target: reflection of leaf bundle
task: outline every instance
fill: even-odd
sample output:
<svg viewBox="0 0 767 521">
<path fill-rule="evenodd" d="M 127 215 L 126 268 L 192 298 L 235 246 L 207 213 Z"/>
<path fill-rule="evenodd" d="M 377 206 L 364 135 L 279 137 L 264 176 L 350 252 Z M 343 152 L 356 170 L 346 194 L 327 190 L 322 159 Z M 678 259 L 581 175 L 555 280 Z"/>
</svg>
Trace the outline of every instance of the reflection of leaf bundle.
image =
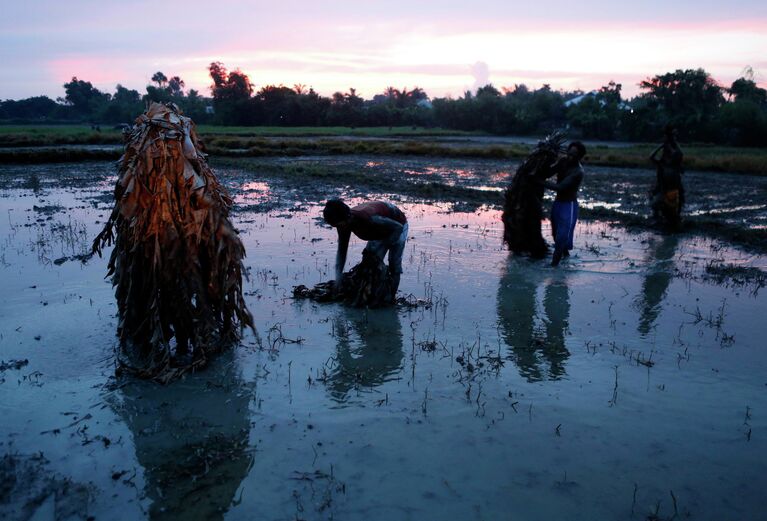
<svg viewBox="0 0 767 521">
<path fill-rule="evenodd" d="M 375 308 L 393 304 L 392 291 L 392 281 L 386 264 L 374 254 L 367 250 L 363 250 L 363 260 L 343 275 L 339 290 L 335 291 L 335 281 L 330 281 L 318 284 L 311 288 L 301 285 L 294 288 L 293 293 L 295 298 L 308 298 L 319 302 L 340 301 L 356 307 L 364 307 Z"/>
<path fill-rule="evenodd" d="M 556 131 L 538 143 L 536 147 L 517 169 L 510 185 L 505 192 L 505 199 L 502 219 L 504 226 L 504 235 L 503 240 L 513 253 L 528 253 L 534 257 L 542 257 L 546 255 L 548 248 L 541 232 L 543 186 L 533 181 L 546 179 L 551 173 L 549 168 L 563 148 L 564 136 Z"/>
<path fill-rule="evenodd" d="M 94 242 L 93 249 L 100 254 L 102 247 L 113 242 L 115 246 L 108 265 L 115 286 L 120 320 L 118 334 L 122 342 L 134 345 L 141 360 L 140 368 L 128 366 L 143 376 L 165 378 L 205 364 L 207 354 L 217 351 L 238 337 L 240 327 L 252 326 L 252 318 L 246 308 L 242 293 L 242 261 L 246 252 L 228 217 L 232 201 L 207 164 L 191 120 L 181 115 L 176 106 L 153 103 L 136 121 L 127 137 L 125 152 L 119 163 L 118 181 L 115 190 L 115 207 L 103 230 Z M 193 361 L 184 367 L 171 369 L 171 340 L 175 336 L 176 354 L 186 354 L 188 345 L 193 346 Z"/>
</svg>

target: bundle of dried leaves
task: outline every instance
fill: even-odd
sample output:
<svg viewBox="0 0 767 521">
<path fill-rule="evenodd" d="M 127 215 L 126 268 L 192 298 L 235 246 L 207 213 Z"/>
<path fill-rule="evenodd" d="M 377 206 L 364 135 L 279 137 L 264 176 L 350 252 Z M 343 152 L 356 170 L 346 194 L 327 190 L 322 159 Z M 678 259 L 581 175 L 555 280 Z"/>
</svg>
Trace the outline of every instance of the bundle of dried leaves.
<svg viewBox="0 0 767 521">
<path fill-rule="evenodd" d="M 367 250 L 363 250 L 363 260 L 349 271 L 343 274 L 338 291 L 334 280 L 320 283 L 311 288 L 301 285 L 294 287 L 293 292 L 294 298 L 305 298 L 321 302 L 342 302 L 355 307 L 361 307 L 376 308 L 391 305 L 395 303 L 392 293 L 392 281 L 386 264 L 375 255 Z"/>
<path fill-rule="evenodd" d="M 115 243 L 108 267 L 116 290 L 119 316 L 118 335 L 121 341 L 120 367 L 140 376 L 166 381 L 191 369 L 205 365 L 209 356 L 236 341 L 245 326 L 253 327 L 253 320 L 245 305 L 242 292 L 242 274 L 245 249 L 228 217 L 232 201 L 207 164 L 191 118 L 184 117 L 175 105 L 153 103 L 126 135 L 125 153 L 120 160 L 113 213 L 93 244 L 93 251 L 101 255 L 102 247 Z"/>
<path fill-rule="evenodd" d="M 505 192 L 505 201 L 502 216 L 504 227 L 503 241 L 513 253 L 526 254 L 539 259 L 547 255 L 548 247 L 541 234 L 541 223 L 543 216 L 543 208 L 542 204 L 544 189 L 543 185 L 535 181 L 543 181 L 552 173 L 548 167 L 555 162 L 559 153 L 563 151 L 564 136 L 557 132 L 548 136 L 538 144 L 518 168 L 509 186 Z"/>
</svg>

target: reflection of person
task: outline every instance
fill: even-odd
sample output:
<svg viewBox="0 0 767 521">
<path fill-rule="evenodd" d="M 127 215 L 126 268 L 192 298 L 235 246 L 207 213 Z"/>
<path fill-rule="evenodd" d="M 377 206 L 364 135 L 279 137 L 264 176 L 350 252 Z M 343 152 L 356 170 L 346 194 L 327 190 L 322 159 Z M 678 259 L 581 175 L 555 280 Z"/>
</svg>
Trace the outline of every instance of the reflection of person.
<svg viewBox="0 0 767 521">
<path fill-rule="evenodd" d="M 674 276 L 673 267 L 667 265 L 674 257 L 679 240 L 674 235 L 668 235 L 655 242 L 649 251 L 648 260 L 652 265 L 648 270 L 642 283 L 642 292 L 637 301 L 640 313 L 638 331 L 644 337 L 651 331 L 660 312 L 662 302 Z"/>
<path fill-rule="evenodd" d="M 565 360 L 570 356 L 567 349 L 565 336 L 569 328 L 569 312 L 570 308 L 569 289 L 564 280 L 558 281 L 548 281 L 545 290 L 543 305 L 547 319 L 546 324 L 546 346 L 544 354 L 550 365 L 549 373 L 552 378 L 557 378 L 565 374 L 564 365 Z"/>
<path fill-rule="evenodd" d="M 555 243 L 555 248 L 552 259 L 552 266 L 557 266 L 563 256 L 567 257 L 573 246 L 574 231 L 578 215 L 578 208 L 577 195 L 584 176 L 584 172 L 581 161 L 586 154 L 585 146 L 579 140 L 569 143 L 566 156 L 557 161 L 552 167 L 552 175 L 556 174 L 557 178 L 556 183 L 546 181 L 542 182 L 544 186 L 556 192 L 556 197 L 552 207 L 551 216 L 552 233 Z"/>
<path fill-rule="evenodd" d="M 337 365 L 328 380 L 329 389 L 336 399 L 343 401 L 351 389 L 362 387 L 372 388 L 384 383 L 388 377 L 400 370 L 403 356 L 403 339 L 400 320 L 395 308 L 384 308 L 366 311 L 344 308 L 343 315 L 336 319 L 335 328 L 338 336 L 337 355 Z M 355 331 L 359 338 L 359 345 L 355 346 L 350 334 Z"/>
<path fill-rule="evenodd" d="M 250 392 L 243 392 L 240 376 L 223 369 L 232 366 L 231 353 L 227 352 L 204 374 L 192 374 L 185 379 L 163 387 L 138 381 L 130 383 L 123 388 L 113 406 L 131 432 L 138 462 L 144 469 L 145 493 L 152 501 L 149 511 L 149 519 L 223 520 L 243 479 L 247 476 L 253 457 L 248 449 L 250 428 L 249 415 Z"/>
<path fill-rule="evenodd" d="M 497 309 L 500 330 L 502 337 L 511 350 L 511 357 L 518 367 L 519 373 L 530 381 L 539 381 L 545 378 L 557 379 L 565 374 L 564 363 L 569 356 L 565 341 L 569 318 L 569 291 L 564 279 L 546 281 L 543 300 L 543 313 L 540 317 L 544 325 L 536 328 L 536 320 L 539 316 L 537 294 L 541 281 L 533 282 L 531 275 L 521 265 L 510 263 L 500 281 L 497 299 Z M 546 361 L 549 367 L 545 373 L 541 366 Z"/>
<path fill-rule="evenodd" d="M 366 202 L 351 208 L 339 199 L 332 199 L 327 202 L 323 212 L 324 221 L 338 230 L 339 241 L 335 265 L 336 285 L 340 285 L 347 254 L 351 233 L 368 242 L 365 250 L 374 253 L 382 262 L 388 250 L 389 271 L 392 281 L 392 290 L 391 301 L 395 299 L 402 271 L 402 259 L 408 232 L 408 222 L 403 212 L 391 203 L 379 201 Z"/>
<path fill-rule="evenodd" d="M 656 167 L 656 183 L 651 192 L 651 204 L 654 218 L 657 219 L 662 213 L 673 225 L 678 222 L 685 202 L 684 189 L 682 182 L 683 166 L 683 153 L 677 141 L 678 130 L 673 125 L 667 124 L 664 130 L 664 142 L 651 154 L 650 159 Z"/>
</svg>

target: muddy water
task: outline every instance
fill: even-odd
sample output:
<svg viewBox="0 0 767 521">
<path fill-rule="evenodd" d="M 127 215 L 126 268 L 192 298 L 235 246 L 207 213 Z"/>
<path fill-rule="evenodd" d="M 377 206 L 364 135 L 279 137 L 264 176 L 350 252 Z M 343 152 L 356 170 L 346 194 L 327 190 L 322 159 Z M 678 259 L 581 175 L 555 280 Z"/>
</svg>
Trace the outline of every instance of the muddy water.
<svg viewBox="0 0 767 521">
<path fill-rule="evenodd" d="M 83 189 L 0 190 L 0 282 L 0 361 L 27 359 L 29 364 L 0 372 L 0 450 L 21 462 L 42 451 L 42 460 L 20 478 L 0 512 L 45 515 L 86 512 L 98 519 L 620 519 L 692 515 L 692 519 L 755 519 L 761 515 L 767 468 L 767 356 L 764 346 L 766 299 L 755 285 L 707 282 L 705 266 L 718 258 L 739 266 L 767 267 L 767 260 L 706 239 L 629 233 L 596 221 L 579 226 L 575 255 L 559 269 L 511 257 L 500 248 L 499 212 L 449 213 L 447 205 L 400 203 L 409 216 L 411 235 L 405 255 L 401 291 L 432 303 L 430 308 L 364 311 L 291 300 L 291 286 L 324 281 L 331 275 L 335 232 L 318 224 L 319 206 L 310 203 L 281 212 L 236 214 L 248 254 L 247 302 L 256 319 L 260 339 L 248 333 L 240 347 L 205 370 L 166 387 L 114 378 L 115 304 L 102 258 L 83 264 L 70 258 L 84 251 L 108 213 L 101 184 Z M 260 201 L 272 188 L 259 181 L 242 188 L 241 201 Z M 73 490 L 87 491 L 87 501 L 63 502 Z M 353 241 L 349 258 L 356 259 L 363 245 Z"/>
</svg>

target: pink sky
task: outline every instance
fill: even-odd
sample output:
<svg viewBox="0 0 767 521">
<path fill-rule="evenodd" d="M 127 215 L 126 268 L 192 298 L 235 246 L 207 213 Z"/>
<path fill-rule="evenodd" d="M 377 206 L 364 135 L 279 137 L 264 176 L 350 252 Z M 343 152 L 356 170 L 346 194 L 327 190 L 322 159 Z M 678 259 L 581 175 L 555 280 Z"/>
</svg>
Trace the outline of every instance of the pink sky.
<svg viewBox="0 0 767 521">
<path fill-rule="evenodd" d="M 217 60 L 246 72 L 258 87 L 268 84 L 305 84 L 326 95 L 352 87 L 368 98 L 390 85 L 424 88 L 432 97 L 454 95 L 488 82 L 500 87 L 523 83 L 535 88 L 546 82 L 554 88 L 592 90 L 612 79 L 623 84 L 626 95 L 638 93 L 637 83 L 648 76 L 680 68 L 703 67 L 725 86 L 741 75 L 746 66 L 753 67 L 761 84 L 767 77 L 767 2 L 744 2 L 731 6 L 713 2 L 680 0 L 673 4 L 652 0 L 631 7 L 598 1 L 574 3 L 552 0 L 541 6 L 518 2 L 494 0 L 471 6 L 468 2 L 340 1 L 327 0 L 324 4 L 285 0 L 278 5 L 261 1 L 175 2 L 136 2 L 120 4 L 87 0 L 30 3 L 8 7 L 0 25 L 0 56 L 6 65 L 0 72 L 0 99 L 45 94 L 52 97 L 63 96 L 62 84 L 73 76 L 91 81 L 101 89 L 112 93 L 117 83 L 142 91 L 155 71 L 181 76 L 188 86 L 208 95 L 207 63 Z"/>
</svg>

